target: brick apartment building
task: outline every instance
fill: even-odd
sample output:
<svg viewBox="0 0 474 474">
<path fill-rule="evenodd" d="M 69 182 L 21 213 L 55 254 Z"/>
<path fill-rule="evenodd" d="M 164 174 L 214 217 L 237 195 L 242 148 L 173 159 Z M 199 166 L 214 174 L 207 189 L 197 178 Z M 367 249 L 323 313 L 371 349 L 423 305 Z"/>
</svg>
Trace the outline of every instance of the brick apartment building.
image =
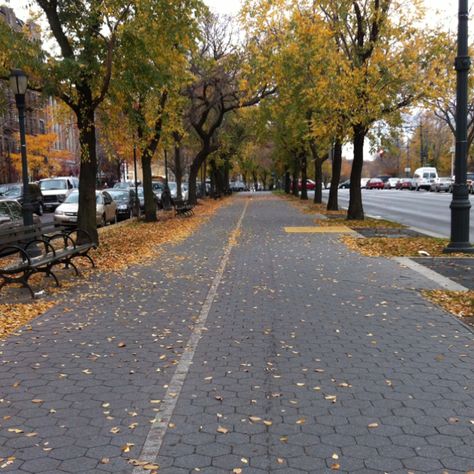
<svg viewBox="0 0 474 474">
<path fill-rule="evenodd" d="M 57 110 L 59 106 L 55 98 L 51 97 L 47 99 L 37 92 L 28 90 L 25 97 L 26 105 L 26 113 L 25 126 L 27 135 L 36 135 L 48 133 L 56 133 L 57 139 L 53 146 L 54 150 L 67 150 L 71 156 L 71 160 L 65 160 L 63 166 L 65 174 L 78 174 L 79 155 L 78 134 L 73 115 L 61 114 L 61 120 L 57 120 Z M 16 138 L 19 130 L 18 117 L 14 96 L 10 90 L 8 82 L 0 80 L 0 183 L 19 182 L 20 177 L 12 165 L 11 153 L 19 153 L 19 145 Z M 0 6 L 0 21 L 5 21 L 14 31 L 27 31 L 29 36 L 33 40 L 40 40 L 39 31 L 35 23 L 26 23 L 17 18 L 13 10 L 6 6 Z"/>
</svg>

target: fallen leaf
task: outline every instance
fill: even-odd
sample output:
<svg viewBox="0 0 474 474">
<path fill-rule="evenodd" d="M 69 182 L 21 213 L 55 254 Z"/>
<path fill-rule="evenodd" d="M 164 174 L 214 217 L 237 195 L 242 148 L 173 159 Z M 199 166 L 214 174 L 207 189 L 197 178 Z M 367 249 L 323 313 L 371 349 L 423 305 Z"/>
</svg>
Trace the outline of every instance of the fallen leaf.
<svg viewBox="0 0 474 474">
<path fill-rule="evenodd" d="M 126 452 L 124 453 L 130 452 L 131 448 L 135 446 L 134 445 L 133 443 L 127 443 L 121 447 L 122 452 Z"/>
</svg>

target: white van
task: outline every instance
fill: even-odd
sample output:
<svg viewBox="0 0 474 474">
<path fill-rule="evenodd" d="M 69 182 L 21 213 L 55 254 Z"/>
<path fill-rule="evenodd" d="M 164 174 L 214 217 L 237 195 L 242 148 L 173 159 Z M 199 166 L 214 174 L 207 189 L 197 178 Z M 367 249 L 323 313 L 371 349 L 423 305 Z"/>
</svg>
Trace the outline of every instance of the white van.
<svg viewBox="0 0 474 474">
<path fill-rule="evenodd" d="M 429 191 L 432 183 L 439 177 L 436 167 L 423 167 L 415 170 L 413 178 L 413 183 L 417 192 L 421 189 L 425 189 L 425 190 Z"/>
<path fill-rule="evenodd" d="M 54 209 L 60 205 L 73 190 L 77 190 L 79 187 L 79 182 L 78 178 L 72 177 L 52 177 L 54 178 L 43 179 L 38 182 L 43 195 L 44 209 Z"/>
</svg>

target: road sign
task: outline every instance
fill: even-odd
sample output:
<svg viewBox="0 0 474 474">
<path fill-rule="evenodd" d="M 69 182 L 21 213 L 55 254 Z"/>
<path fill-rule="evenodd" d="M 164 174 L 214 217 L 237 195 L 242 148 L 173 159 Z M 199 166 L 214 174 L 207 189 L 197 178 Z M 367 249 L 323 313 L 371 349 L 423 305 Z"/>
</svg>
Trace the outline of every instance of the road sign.
<svg viewBox="0 0 474 474">
<path fill-rule="evenodd" d="M 411 172 L 411 168 L 410 167 L 406 167 L 404 170 L 406 174 L 407 173 Z"/>
</svg>

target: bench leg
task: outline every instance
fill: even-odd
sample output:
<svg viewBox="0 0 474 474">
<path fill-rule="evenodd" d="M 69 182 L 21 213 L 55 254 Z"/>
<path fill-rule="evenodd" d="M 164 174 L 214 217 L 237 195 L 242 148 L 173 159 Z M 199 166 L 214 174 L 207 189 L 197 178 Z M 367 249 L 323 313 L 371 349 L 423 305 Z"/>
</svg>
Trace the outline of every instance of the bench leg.
<svg viewBox="0 0 474 474">
<path fill-rule="evenodd" d="M 33 299 L 35 299 L 35 294 L 32 288 L 28 282 L 29 278 L 36 272 L 31 271 L 33 272 L 27 273 L 25 273 L 21 279 L 22 281 L 22 286 L 30 291 L 30 293 Z"/>
<path fill-rule="evenodd" d="M 0 290 L 5 286 L 10 283 L 17 284 L 21 284 L 22 287 L 28 289 L 33 299 L 35 299 L 35 294 L 31 286 L 29 285 L 28 280 L 32 273 L 28 274 L 25 273 L 22 277 L 15 278 L 3 277 L 3 280 L 0 284 Z"/>
<path fill-rule="evenodd" d="M 83 254 L 73 255 L 71 258 L 71 260 L 74 258 L 78 258 L 83 257 L 87 259 L 88 259 L 91 264 L 92 268 L 96 268 L 95 262 L 93 261 L 92 257 L 89 256 L 88 253 L 81 253 Z M 70 261 L 71 265 L 73 263 Z"/>
<path fill-rule="evenodd" d="M 80 273 L 77 267 L 73 262 L 69 260 L 66 265 L 66 269 L 69 265 L 70 266 L 74 269 L 76 276 L 80 276 Z"/>
<path fill-rule="evenodd" d="M 52 269 L 47 269 L 46 274 L 48 276 L 52 277 L 55 281 L 57 287 L 60 287 L 60 284 L 58 279 L 55 274 L 50 270 Z"/>
</svg>

